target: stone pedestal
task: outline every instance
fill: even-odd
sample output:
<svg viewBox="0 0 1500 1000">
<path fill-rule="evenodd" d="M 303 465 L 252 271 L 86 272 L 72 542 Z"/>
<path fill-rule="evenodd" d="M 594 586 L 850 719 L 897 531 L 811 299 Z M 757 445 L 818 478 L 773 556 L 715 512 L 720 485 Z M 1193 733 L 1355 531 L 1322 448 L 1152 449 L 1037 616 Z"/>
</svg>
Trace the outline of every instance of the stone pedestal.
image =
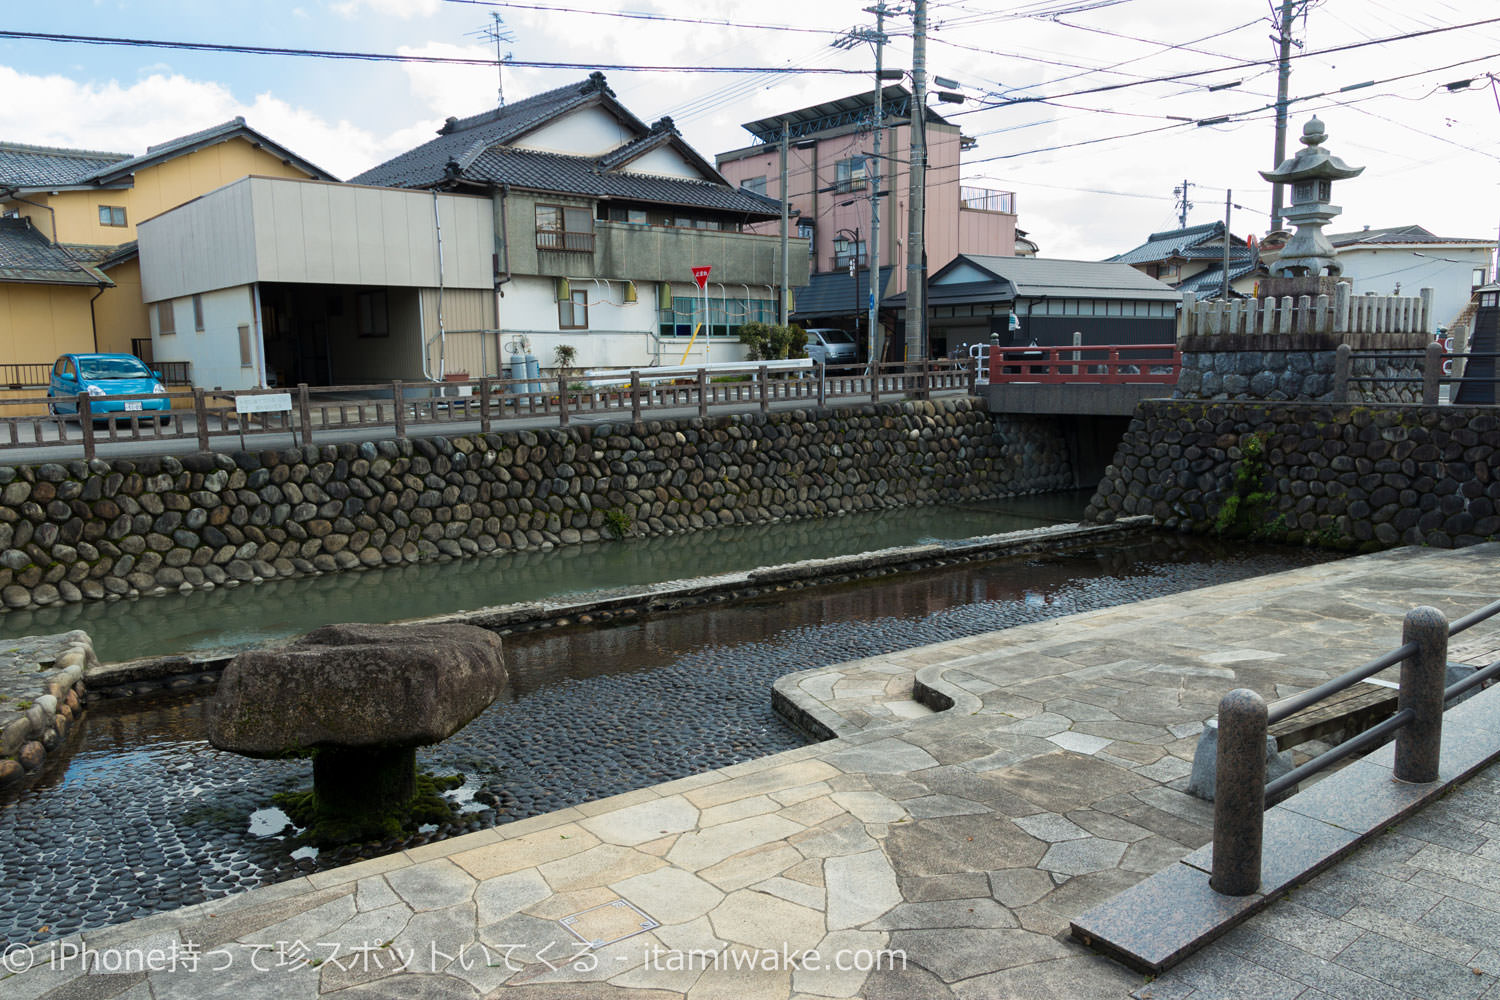
<svg viewBox="0 0 1500 1000">
<path fill-rule="evenodd" d="M 1267 277 L 1260 280 L 1256 295 L 1258 299 L 1291 297 L 1295 300 L 1301 296 L 1305 295 L 1315 299 L 1320 295 L 1328 295 L 1331 302 L 1335 295 L 1338 283 L 1352 284 L 1352 280 L 1329 275 L 1303 276 Z"/>
</svg>

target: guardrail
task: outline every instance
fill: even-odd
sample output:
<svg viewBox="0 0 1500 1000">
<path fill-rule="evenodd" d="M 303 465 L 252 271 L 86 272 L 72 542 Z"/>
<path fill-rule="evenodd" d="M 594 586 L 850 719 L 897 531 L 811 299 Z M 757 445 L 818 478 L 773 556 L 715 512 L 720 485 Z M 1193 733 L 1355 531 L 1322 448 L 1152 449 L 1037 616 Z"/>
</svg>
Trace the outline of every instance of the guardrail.
<svg viewBox="0 0 1500 1000">
<path fill-rule="evenodd" d="M 714 410 L 751 405 L 766 413 L 773 403 L 805 402 L 818 407 L 837 400 L 925 397 L 936 391 L 974 391 L 978 367 L 971 361 L 934 360 L 910 365 L 807 367 L 789 370 L 783 361 L 668 373 L 649 368 L 607 373 L 551 375 L 535 379 L 486 378 L 438 383 L 393 382 L 363 385 L 231 391 L 197 389 L 153 395 L 115 396 L 110 400 L 171 399 L 172 411 L 94 414 L 90 396 L 76 396 L 77 416 L 50 413 L 53 400 L 46 397 L 0 400 L 0 452 L 63 445 L 77 445 L 86 459 L 95 457 L 100 446 L 117 442 L 196 440 L 199 451 L 210 451 L 213 440 L 252 434 L 281 433 L 311 444 L 316 433 L 385 429 L 402 439 L 413 429 L 469 423 L 485 434 L 509 421 L 544 418 L 566 427 L 575 417 L 612 416 L 638 423 L 645 413 L 690 408 L 705 418 Z"/>
<path fill-rule="evenodd" d="M 1497 368 L 1496 359 L 1500 359 L 1500 352 L 1447 351 L 1438 341 L 1433 341 L 1422 350 L 1354 350 L 1344 343 L 1336 348 L 1333 396 L 1334 402 L 1349 402 L 1349 387 L 1359 385 L 1421 385 L 1423 405 L 1438 405 L 1441 401 L 1441 385 L 1455 386 L 1465 382 L 1495 385 L 1500 382 L 1500 375 L 1481 375 L 1469 362 L 1488 361 L 1492 371 Z M 1353 363 L 1358 360 L 1379 361 L 1419 360 L 1420 376 L 1353 375 Z M 1464 373 L 1458 376 L 1448 374 L 1456 367 Z"/>
<path fill-rule="evenodd" d="M 1500 613 L 1500 600 L 1450 624 L 1440 610 L 1424 606 L 1410 610 L 1403 621 L 1403 645 L 1319 686 L 1267 706 L 1259 694 L 1249 689 L 1236 689 L 1225 695 L 1219 704 L 1211 888 L 1220 895 L 1247 896 L 1259 890 L 1261 875 L 1261 848 L 1266 804 L 1305 780 L 1352 755 L 1368 752 L 1395 735 L 1394 777 L 1402 782 L 1427 783 L 1438 779 L 1444 703 L 1500 675 L 1500 660 L 1445 688 L 1448 639 Z M 1402 664 L 1396 714 L 1272 781 L 1266 782 L 1267 729 L 1271 726 L 1398 663 Z"/>
<path fill-rule="evenodd" d="M 1054 384 L 1118 384 L 1141 383 L 1175 384 L 1181 369 L 1181 354 L 1175 344 L 1144 344 L 1005 348 L 991 347 L 988 352 L 988 371 L 991 384 L 1010 382 Z"/>
</svg>

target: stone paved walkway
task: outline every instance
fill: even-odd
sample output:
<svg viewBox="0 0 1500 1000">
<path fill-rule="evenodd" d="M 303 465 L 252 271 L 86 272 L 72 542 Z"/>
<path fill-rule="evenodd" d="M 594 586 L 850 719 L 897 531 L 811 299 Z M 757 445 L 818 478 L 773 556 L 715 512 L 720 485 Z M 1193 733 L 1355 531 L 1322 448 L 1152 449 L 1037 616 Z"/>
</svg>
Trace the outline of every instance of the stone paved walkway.
<svg viewBox="0 0 1500 1000">
<path fill-rule="evenodd" d="M 1325 680 L 1399 643 L 1401 617 L 1411 605 L 1430 602 L 1455 617 L 1489 601 L 1497 544 L 1457 551 L 1398 550 L 917 649 L 805 675 L 790 690 L 849 736 L 467 836 L 12 954 L 10 967 L 37 966 L 0 984 L 6 1000 L 66 997 L 387 997 L 608 998 L 961 998 L 1142 996 L 1143 978 L 1066 940 L 1068 920 L 1208 841 L 1211 808 L 1182 792 L 1198 732 L 1226 689 L 1247 685 L 1275 698 Z M 914 679 L 954 701 L 948 712 L 920 711 L 906 696 Z M 91 947 L 101 974 L 82 982 L 79 961 L 63 964 L 63 947 Z M 1467 634 L 1477 650 L 1500 643 L 1494 627 Z M 138 970 L 153 955 L 158 972 Z"/>
</svg>

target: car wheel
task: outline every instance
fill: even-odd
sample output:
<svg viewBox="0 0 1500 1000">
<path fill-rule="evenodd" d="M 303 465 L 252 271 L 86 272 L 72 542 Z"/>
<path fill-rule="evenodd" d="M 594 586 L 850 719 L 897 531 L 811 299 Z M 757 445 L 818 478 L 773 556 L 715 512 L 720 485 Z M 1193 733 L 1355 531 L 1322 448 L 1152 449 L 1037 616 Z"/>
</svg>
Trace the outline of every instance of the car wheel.
<svg viewBox="0 0 1500 1000">
<path fill-rule="evenodd" d="M 164 415 L 159 418 L 159 426 L 163 428 L 168 428 L 171 424 L 172 418 L 170 414 Z"/>
</svg>

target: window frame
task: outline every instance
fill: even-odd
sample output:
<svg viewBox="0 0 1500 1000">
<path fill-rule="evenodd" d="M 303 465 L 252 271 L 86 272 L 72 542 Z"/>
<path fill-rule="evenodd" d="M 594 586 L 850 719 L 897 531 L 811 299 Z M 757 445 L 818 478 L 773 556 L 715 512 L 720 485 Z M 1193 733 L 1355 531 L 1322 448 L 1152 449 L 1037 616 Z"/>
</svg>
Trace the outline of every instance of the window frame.
<svg viewBox="0 0 1500 1000">
<path fill-rule="evenodd" d="M 836 175 L 835 186 L 837 191 L 841 193 L 864 189 L 867 184 L 867 156 L 860 155 L 849 157 L 836 161 L 835 168 Z"/>
<path fill-rule="evenodd" d="M 559 330 L 588 330 L 588 313 L 589 307 L 587 289 L 571 289 L 568 299 L 558 299 L 558 320 Z M 578 318 L 578 312 L 581 307 L 582 313 L 582 324 L 575 322 Z"/>
<path fill-rule="evenodd" d="M 128 220 L 126 206 L 99 204 L 98 209 L 99 226 L 113 228 L 128 228 Z M 114 221 L 117 217 L 119 221 Z"/>
<path fill-rule="evenodd" d="M 175 304 L 172 299 L 156 302 L 157 324 L 157 332 L 158 336 L 176 335 L 177 331 L 175 323 Z"/>
<path fill-rule="evenodd" d="M 534 216 L 536 228 L 536 250 L 569 253 L 593 253 L 595 246 L 595 221 L 593 209 L 585 206 L 539 202 L 534 205 Z M 544 227 L 542 217 L 544 211 L 556 213 L 557 227 Z M 588 229 L 570 229 L 570 221 L 579 221 L 580 216 L 587 219 Z"/>
<path fill-rule="evenodd" d="M 192 295 L 192 303 L 194 319 L 194 326 L 195 332 L 204 332 L 206 328 L 204 315 L 203 298 L 201 294 L 196 293 Z"/>
</svg>

